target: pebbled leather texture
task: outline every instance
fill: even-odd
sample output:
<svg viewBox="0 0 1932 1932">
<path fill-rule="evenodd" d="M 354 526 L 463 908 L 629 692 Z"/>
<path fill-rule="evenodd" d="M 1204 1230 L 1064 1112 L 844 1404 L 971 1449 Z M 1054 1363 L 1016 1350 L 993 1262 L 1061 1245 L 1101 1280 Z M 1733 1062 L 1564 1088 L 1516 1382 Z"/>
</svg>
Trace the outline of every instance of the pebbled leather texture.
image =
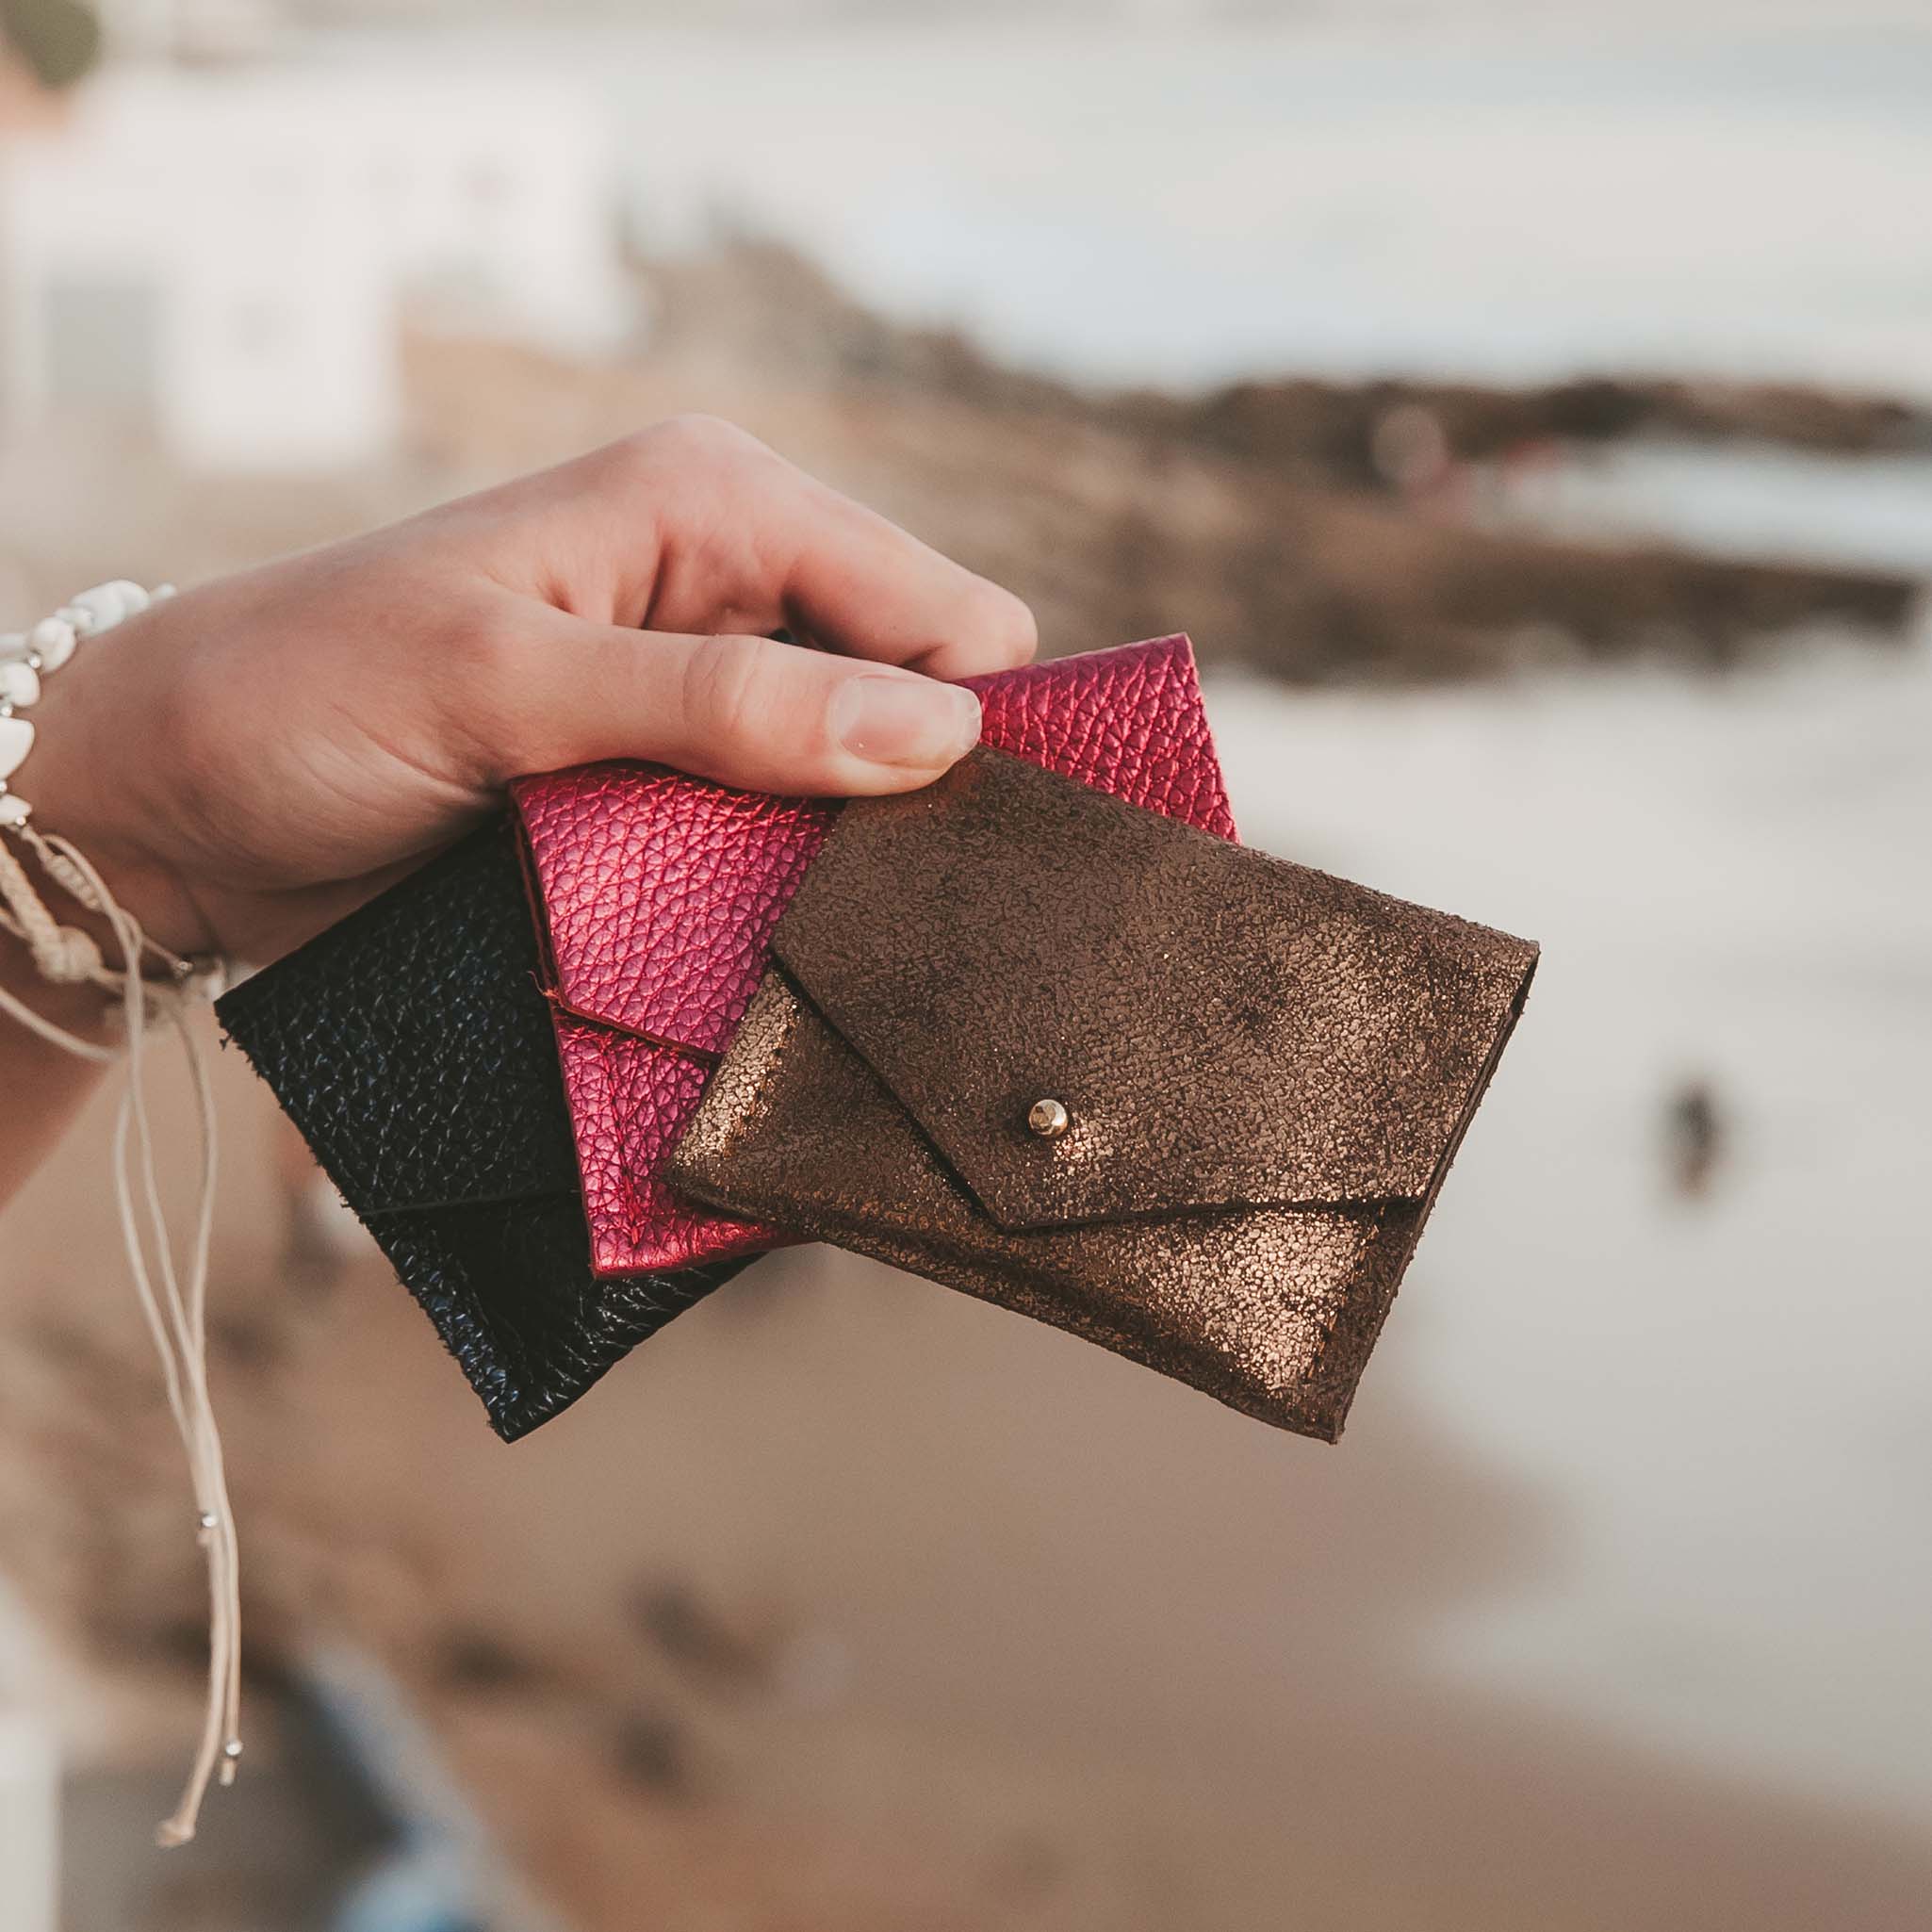
<svg viewBox="0 0 1932 1932">
<path fill-rule="evenodd" d="M 728 1211 L 763 1216 L 1073 1330 L 1282 1427 L 1333 1440 L 1434 1196 L 1522 1007 L 1538 953 L 1531 943 L 1232 845 L 985 748 L 922 793 L 850 805 L 774 935 L 774 962 L 668 1166 L 672 1183 Z M 1053 1138 L 1029 1130 L 1028 1108 L 1046 1097 L 1063 1102 L 1070 1121 Z"/>
<path fill-rule="evenodd" d="M 694 1254 L 712 1259 L 758 1253 L 790 1240 L 777 1228 L 718 1217 L 678 1197 L 660 1178 L 663 1160 L 696 1105 L 713 1061 L 676 1049 L 664 1048 L 561 1012 L 556 1017 L 556 1034 L 570 1115 L 575 1123 L 583 1187 L 596 1186 L 595 1204 L 581 1207 L 587 1229 L 595 1229 L 595 1262 L 604 1267 L 687 1265 Z"/>
<path fill-rule="evenodd" d="M 731 791 L 654 765 L 608 763 L 516 781 L 512 794 L 525 829 L 547 926 L 556 996 L 565 1008 L 660 1043 L 713 1056 L 724 1047 L 762 972 L 768 936 L 833 820 L 835 803 Z"/>
<path fill-rule="evenodd" d="M 1062 659 L 964 681 L 982 697 L 982 744 L 1232 843 L 1237 835 L 1198 680 L 1191 643 L 1184 633 Z"/>
<path fill-rule="evenodd" d="M 499 1434 L 513 1440 L 567 1406 L 633 1346 L 736 1271 L 740 1263 L 601 1282 L 592 1275 L 575 1154 L 515 828 L 505 817 L 473 835 L 288 958 L 244 982 L 217 1003 L 222 1027 L 271 1087 L 338 1188 L 373 1235 L 471 1382 Z"/>
<path fill-rule="evenodd" d="M 608 764 L 518 781 L 513 789 L 547 925 L 559 1038 L 596 1269 L 612 1274 L 759 1252 L 788 1238 L 775 1226 L 695 1211 L 663 1184 L 663 1159 L 690 1118 L 712 1058 L 727 1045 L 767 964 L 771 934 L 835 821 L 836 804 L 738 793 L 647 765 Z M 983 743 L 1230 840 L 1236 833 L 1187 637 L 1176 635 L 967 680 L 983 700 Z"/>
</svg>

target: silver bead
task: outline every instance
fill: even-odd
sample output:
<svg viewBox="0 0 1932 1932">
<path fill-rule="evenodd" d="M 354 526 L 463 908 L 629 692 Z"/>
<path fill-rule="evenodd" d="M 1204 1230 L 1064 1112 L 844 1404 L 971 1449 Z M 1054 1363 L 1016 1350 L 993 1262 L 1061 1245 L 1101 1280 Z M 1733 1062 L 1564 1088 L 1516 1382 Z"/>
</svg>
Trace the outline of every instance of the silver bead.
<svg viewBox="0 0 1932 1932">
<path fill-rule="evenodd" d="M 1026 1122 L 1029 1131 L 1041 1138 L 1052 1139 L 1059 1138 L 1068 1131 L 1072 1116 L 1065 1105 L 1057 1099 L 1043 1098 L 1035 1102 L 1029 1109 Z"/>
<path fill-rule="evenodd" d="M 204 1511 L 198 1515 L 198 1525 L 203 1531 L 211 1531 L 219 1526 L 219 1518 L 213 1512 Z"/>
<path fill-rule="evenodd" d="M 222 1745 L 222 1756 L 231 1762 L 237 1761 L 242 1757 L 244 1748 L 241 1739 L 232 1737 Z"/>
</svg>

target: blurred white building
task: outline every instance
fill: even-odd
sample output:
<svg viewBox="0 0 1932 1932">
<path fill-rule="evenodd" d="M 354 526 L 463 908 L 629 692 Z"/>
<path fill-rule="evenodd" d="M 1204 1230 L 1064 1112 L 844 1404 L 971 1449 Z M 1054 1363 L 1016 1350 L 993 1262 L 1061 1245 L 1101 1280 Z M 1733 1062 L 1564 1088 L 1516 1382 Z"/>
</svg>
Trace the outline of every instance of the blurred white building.
<svg viewBox="0 0 1932 1932">
<path fill-rule="evenodd" d="M 621 266 L 610 159 L 596 110 L 574 93 L 518 79 L 321 65 L 183 70 L 162 66 L 112 68 L 80 93 L 64 126 L 0 144 L 0 402 L 10 425 L 112 412 L 153 431 L 188 467 L 228 471 L 334 467 L 379 455 L 398 434 L 400 338 L 404 319 L 576 352 L 610 346 L 632 327 L 631 294 Z"/>
</svg>

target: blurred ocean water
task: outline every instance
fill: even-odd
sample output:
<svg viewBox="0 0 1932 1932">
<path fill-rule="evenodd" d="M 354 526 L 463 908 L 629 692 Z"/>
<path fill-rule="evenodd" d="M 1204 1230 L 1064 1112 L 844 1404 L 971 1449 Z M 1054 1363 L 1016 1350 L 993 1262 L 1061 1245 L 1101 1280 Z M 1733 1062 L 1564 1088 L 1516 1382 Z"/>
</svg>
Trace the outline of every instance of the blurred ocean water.
<svg viewBox="0 0 1932 1932">
<path fill-rule="evenodd" d="M 647 242 L 674 246 L 720 216 L 802 241 L 867 297 L 898 313 L 963 321 L 995 348 L 1086 378 L 1192 382 L 1282 368 L 1346 372 L 1416 369 L 1509 377 L 1599 367 L 1811 377 L 1932 394 L 1932 254 L 1923 215 L 1932 172 L 1932 15 L 1856 0 L 1839 8 L 1510 8 L 1460 4 L 1363 19 L 1339 8 L 1295 25 L 1201 25 L 1158 7 L 1124 23 L 772 24 L 759 30 L 468 30 L 433 58 L 572 76 L 609 106 Z"/>
<path fill-rule="evenodd" d="M 1897 1807 L 1932 1823 L 1931 1673 L 1923 1638 L 1932 1590 L 1922 1475 L 1932 1456 L 1932 1317 L 1921 1206 L 1932 1147 L 1932 898 L 1924 886 L 1932 811 L 1932 661 L 1923 645 L 1889 665 L 1835 655 L 1701 686 L 1666 671 L 1402 696 L 1219 686 L 1208 695 L 1244 835 L 1252 842 L 1541 939 L 1547 953 L 1528 1013 L 1445 1195 L 1375 1368 L 1407 1380 L 1462 1439 L 1532 1478 L 1564 1516 L 1564 1559 L 1536 1589 L 1460 1613 L 1440 1633 L 1439 1662 L 1506 1694 L 1544 1695 L 1602 1723 L 1771 1782 Z M 1727 1150 L 1705 1200 L 1674 1199 L 1666 1164 L 1669 1099 L 1690 1078 L 1707 1086 L 1726 1124 Z"/>
<path fill-rule="evenodd" d="M 1932 1541 L 1924 1533 L 1932 1298 L 1922 1227 L 1932 1085 L 1932 638 L 1878 658 L 1815 638 L 1751 675 L 1707 682 L 1655 669 L 1445 692 L 1293 694 L 1222 681 L 1209 695 L 1245 834 L 1253 843 L 1538 937 L 1548 951 L 1525 1025 L 1466 1149 L 1361 1402 L 1367 1431 L 1383 1381 L 1413 1388 L 1446 1428 L 1545 1488 L 1566 1529 L 1555 1572 L 1442 1622 L 1431 1656 L 1442 1673 L 1548 1702 L 1675 1753 L 1930 1823 Z M 993 349 L 1089 380 L 1188 383 L 1279 369 L 1536 377 L 1596 368 L 1812 379 L 1932 398 L 1932 18 L 1860 5 L 1839 8 L 1536 15 L 1461 7 L 1390 25 L 1199 30 L 1157 8 L 1136 26 L 504 37 L 464 57 L 554 61 L 593 80 L 616 117 L 644 240 L 675 247 L 721 216 L 797 241 L 892 313 L 963 322 Z M 1508 511 L 1577 530 L 1662 531 L 1716 549 L 1932 566 L 1932 467 L 1922 461 L 1855 465 L 1765 454 L 1634 450 L 1577 471 Z M 1674 1099 L 1695 1083 L 1725 1130 L 1708 1194 L 1681 1199 L 1668 1184 Z"/>
<path fill-rule="evenodd" d="M 1586 539 L 1668 537 L 1701 552 L 1747 558 L 1771 557 L 1891 570 L 1932 581 L 1932 455 L 1850 459 L 1772 449 L 1640 444 L 1613 447 L 1547 467 L 1493 478 L 1486 512 L 1501 523 L 1518 522 Z"/>
<path fill-rule="evenodd" d="M 1852 7 L 1704 24 L 1702 8 L 1627 18 L 1595 8 L 1553 20 L 1460 8 L 1400 25 L 1200 29 L 1160 21 L 1127 29 L 995 26 L 615 40 L 597 65 L 629 155 L 646 233 L 673 240 L 713 213 L 778 229 L 818 253 L 863 294 L 901 313 L 963 320 L 997 349 L 1089 379 L 1206 380 L 1282 367 L 1350 373 L 1406 368 L 1513 378 L 1596 367 L 1811 377 L 1932 394 L 1932 250 L 1923 214 L 1932 176 L 1932 18 Z"/>
</svg>

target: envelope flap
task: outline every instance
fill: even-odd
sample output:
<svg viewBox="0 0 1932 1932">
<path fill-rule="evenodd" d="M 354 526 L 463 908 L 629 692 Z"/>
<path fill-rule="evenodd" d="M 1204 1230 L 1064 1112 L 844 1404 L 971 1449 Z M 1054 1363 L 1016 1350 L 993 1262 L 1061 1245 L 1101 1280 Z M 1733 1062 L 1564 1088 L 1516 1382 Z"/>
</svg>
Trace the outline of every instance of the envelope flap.
<svg viewBox="0 0 1932 1932">
<path fill-rule="evenodd" d="M 838 810 L 835 803 L 733 791 L 655 765 L 613 762 L 519 780 L 513 789 L 547 931 L 557 998 L 574 1013 L 661 1043 L 710 1055 L 726 1046 L 766 965 L 771 933 Z M 1232 838 L 1235 832 L 1199 690 L 1189 640 L 1179 634 L 965 680 L 982 697 L 985 743 Z"/>
<path fill-rule="evenodd" d="M 727 1042 L 764 966 L 770 931 L 821 843 L 837 808 L 830 802 L 730 790 L 657 765 L 612 762 L 519 780 L 513 788 L 548 941 L 555 995 L 572 1012 L 668 1045 L 714 1054 Z"/>
<path fill-rule="evenodd" d="M 983 747 L 928 790 L 848 806 L 777 928 L 772 949 L 801 991 L 882 1079 L 998 1224 L 1022 1229 L 1236 1203 L 1318 1204 L 1426 1197 L 1519 1009 L 1536 952 L 1527 942 L 1238 847 Z M 1056 1138 L 1032 1130 L 1028 1114 L 1038 1101 L 1060 1102 L 1069 1123 Z"/>
</svg>

